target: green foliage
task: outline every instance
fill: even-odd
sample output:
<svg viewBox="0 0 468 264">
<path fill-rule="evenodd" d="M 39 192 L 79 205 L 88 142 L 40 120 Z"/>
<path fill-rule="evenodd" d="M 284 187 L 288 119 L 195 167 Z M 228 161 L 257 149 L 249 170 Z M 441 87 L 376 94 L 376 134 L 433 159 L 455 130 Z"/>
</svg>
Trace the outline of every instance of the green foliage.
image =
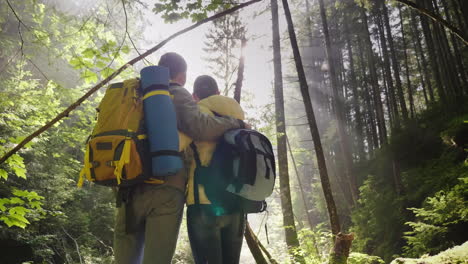
<svg viewBox="0 0 468 264">
<path fill-rule="evenodd" d="M 111 67 L 114 61 L 116 61 L 120 64 L 124 63 L 123 59 L 121 55 L 126 54 L 130 51 L 128 46 L 123 46 L 119 45 L 114 41 L 108 41 L 100 47 L 96 48 L 87 48 L 81 52 L 81 56 L 75 56 L 70 59 L 69 63 L 74 69 L 81 70 L 81 78 L 87 83 L 96 83 L 98 79 L 102 79 L 106 78 L 116 70 Z"/>
<path fill-rule="evenodd" d="M 380 256 L 387 261 L 391 260 L 395 254 L 404 254 L 410 256 L 418 256 L 425 253 L 434 253 L 463 242 L 461 227 L 466 225 L 466 183 L 460 183 L 460 178 L 466 178 L 467 168 L 460 157 L 465 155 L 462 149 L 451 143 L 453 138 L 461 128 L 463 116 L 457 116 L 448 120 L 439 114 L 441 110 L 433 109 L 429 110 L 422 115 L 417 123 L 407 123 L 405 129 L 395 132 L 388 147 L 379 151 L 360 171 L 369 175 L 360 188 L 360 196 L 359 205 L 352 214 L 353 225 L 352 229 L 357 237 L 353 245 L 354 250 Z M 395 191 L 394 178 L 394 170 L 392 166 L 392 159 L 396 159 L 400 166 L 404 194 L 398 195 Z M 406 208 L 413 212 L 416 218 L 411 214 Z"/>
<path fill-rule="evenodd" d="M 395 244 L 401 241 L 399 241 L 403 231 L 403 226 L 404 220 L 401 213 L 403 208 L 402 201 L 386 183 L 385 181 L 380 180 L 374 176 L 370 176 L 360 188 L 360 193 L 359 206 L 353 211 L 352 218 L 354 224 L 351 230 L 357 234 L 353 244 L 353 249 L 360 252 L 368 252 L 374 255 L 383 256 L 386 260 L 393 256 L 387 253 L 397 246 Z"/>
<path fill-rule="evenodd" d="M 318 225 L 312 230 L 308 228 L 305 228 L 298 231 L 298 237 L 300 241 L 302 251 L 305 258 L 307 264 L 317 264 L 322 263 L 324 259 L 328 257 L 330 250 L 332 246 L 332 235 L 327 227 L 323 223 Z"/>
<path fill-rule="evenodd" d="M 456 185 L 448 191 L 439 191 L 432 197 L 428 197 L 425 201 L 422 208 L 409 208 L 416 215 L 417 222 L 412 221 L 405 223 L 413 229 L 405 233 L 405 238 L 409 244 L 404 248 L 407 255 L 411 257 L 418 257 L 423 254 L 428 253 L 433 254 L 455 245 L 465 238 L 459 233 L 468 222 L 468 188 L 468 173 L 465 167 L 465 172 L 460 179 L 461 183 Z"/>
<path fill-rule="evenodd" d="M 13 197 L 9 198 L 0 198 L 0 221 L 4 222 L 8 227 L 16 226 L 21 228 L 25 228 L 29 224 L 30 224 L 29 220 L 35 221 L 39 220 L 44 213 L 41 200 L 44 198 L 38 195 L 35 191 L 31 191 L 33 192 L 15 189 L 12 192 Z"/>
<path fill-rule="evenodd" d="M 232 6 L 233 1 L 228 2 L 220 0 L 213 0 L 207 1 L 195 0 L 183 1 L 181 4 L 181 1 L 169 0 L 162 0 L 155 4 L 153 10 L 157 14 L 162 14 L 162 18 L 167 22 L 172 23 L 182 19 L 190 18 L 194 22 L 207 18 L 209 13 L 219 9 L 226 9 Z"/>
<path fill-rule="evenodd" d="M 82 189 L 76 188 L 76 180 L 82 165 L 83 147 L 95 121 L 95 109 L 103 93 L 98 92 L 82 104 L 67 117 L 36 138 L 18 153 L 9 158 L 0 168 L 0 243 L 3 247 L 2 261 L 17 263 L 22 261 L 34 263 L 80 263 L 80 258 L 87 263 L 111 263 L 113 257 L 112 244 L 114 209 L 114 194 L 107 188 L 94 187 Z M 23 47 L 17 29 L 18 22 L 7 5 L 0 5 L 1 29 L 13 29 L 8 25 L 15 25 L 13 30 L 1 30 L 0 35 L 1 58 L 2 63 L 0 85 L 0 155 L 4 154 L 28 135 L 47 122 L 82 95 L 86 85 L 106 77 L 125 62 L 124 57 L 130 50 L 124 41 L 119 41 L 109 23 L 102 21 L 109 13 L 103 5 L 96 6 L 93 16 L 85 18 L 67 15 L 50 5 L 31 0 L 18 2 L 10 1 L 18 14 L 28 28 L 22 27 Z M 19 254 L 14 248 L 21 248 L 25 250 Z M 128 70 L 121 76 L 125 79 L 129 74 Z"/>
<path fill-rule="evenodd" d="M 380 257 L 367 255 L 362 253 L 352 252 L 349 256 L 347 262 L 349 264 L 385 264 L 385 263 Z"/>
<path fill-rule="evenodd" d="M 431 256 L 425 255 L 418 259 L 398 258 L 391 262 L 391 264 L 418 264 L 422 263 L 427 264 L 465 264 L 468 258 L 468 242 L 466 242 L 461 245 L 457 246 L 439 253 L 437 255 Z"/>
</svg>

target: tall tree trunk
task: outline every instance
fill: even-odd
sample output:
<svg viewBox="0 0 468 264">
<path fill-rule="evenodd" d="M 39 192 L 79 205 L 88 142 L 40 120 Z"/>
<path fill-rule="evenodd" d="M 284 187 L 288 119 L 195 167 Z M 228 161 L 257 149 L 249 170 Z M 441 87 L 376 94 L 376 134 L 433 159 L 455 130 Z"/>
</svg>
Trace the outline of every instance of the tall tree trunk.
<svg viewBox="0 0 468 264">
<path fill-rule="evenodd" d="M 322 20 L 324 38 L 325 38 L 326 53 L 327 57 L 329 71 L 330 83 L 333 95 L 333 103 L 338 132 L 340 149 L 344 160 L 344 170 L 345 178 L 347 181 L 353 204 L 354 206 L 357 202 L 358 198 L 358 192 L 356 180 L 352 170 L 353 164 L 352 157 L 349 145 L 349 141 L 345 129 L 345 118 L 344 120 L 345 113 L 343 105 L 344 100 L 338 90 L 338 81 L 335 64 L 328 28 L 328 24 L 324 6 L 323 5 L 323 1 L 320 1 L 320 12 Z"/>
<path fill-rule="evenodd" d="M 416 52 L 416 54 L 415 58 L 417 63 L 417 67 L 422 88 L 424 97 L 426 108 L 429 104 L 429 99 L 427 93 L 427 89 L 426 82 L 423 76 L 424 76 L 424 73 L 422 69 L 420 60 L 418 56 L 418 53 L 416 44 L 414 38 L 413 39 L 413 45 Z"/>
<path fill-rule="evenodd" d="M 425 56 L 422 48 L 420 35 L 419 33 L 418 24 L 415 13 L 411 11 L 411 21 L 413 32 L 414 37 L 415 35 L 415 39 L 416 59 L 421 58 L 423 73 L 424 71 L 424 77 L 426 81 L 428 91 L 429 95 L 430 101 L 433 102 L 435 101 L 434 96 L 434 92 L 432 87 L 431 80 Z"/>
<path fill-rule="evenodd" d="M 468 82 L 467 75 L 464 64 L 463 65 L 462 55 L 460 51 L 459 42 L 459 40 L 452 34 L 450 34 L 452 44 L 454 51 L 454 55 L 458 69 L 458 73 L 460 74 L 460 78 L 462 82 L 462 86 L 464 87 L 468 87 Z M 441 0 L 442 4 L 444 8 L 446 18 L 449 23 L 452 23 L 452 19 L 451 17 L 449 8 L 446 0 Z M 458 16 L 458 10 L 454 9 L 454 13 Z M 461 21 L 458 17 L 458 23 L 461 23 Z M 462 24 L 460 26 L 463 28 Z"/>
<path fill-rule="evenodd" d="M 299 245 L 294 219 L 290 189 L 288 167 L 287 147 L 286 140 L 286 131 L 284 109 L 284 104 L 281 61 L 280 40 L 278 18 L 278 9 L 277 0 L 271 0 L 272 23 L 273 37 L 273 62 L 274 70 L 275 104 L 277 143 L 278 147 L 277 151 L 278 155 L 279 177 L 280 183 L 280 193 L 283 217 L 283 224 L 285 232 L 286 242 L 288 246 L 290 255 L 296 262 L 305 263 L 303 256 L 295 253 Z"/>
<path fill-rule="evenodd" d="M 408 89 L 408 95 L 410 106 L 410 114 L 411 118 L 415 118 L 415 108 L 414 103 L 413 90 L 411 84 L 409 69 L 408 57 L 407 52 L 407 46 L 405 37 L 404 24 L 402 9 L 400 5 L 398 8 L 399 12 L 400 20 L 401 33 L 402 37 L 403 50 L 405 66 L 405 71 Z"/>
<path fill-rule="evenodd" d="M 456 70 L 451 74 L 454 74 L 456 78 L 456 94 L 457 98 L 462 98 L 463 94 L 463 87 L 466 87 L 468 84 L 466 74 L 462 60 L 462 56 L 459 49 L 458 45 L 458 41 L 453 34 L 450 34 L 453 51 L 452 58 L 456 63 L 454 66 L 452 62 L 451 64 L 453 70 Z M 445 13 L 446 18 L 449 23 L 452 23 L 452 19 L 449 10 L 446 0 L 441 0 Z M 450 50 L 449 44 L 444 30 L 443 30 L 446 48 Z"/>
<path fill-rule="evenodd" d="M 453 54 L 448 42 L 447 35 L 444 28 L 438 25 L 439 24 L 434 24 L 435 32 L 437 34 L 439 42 L 441 52 L 440 55 L 442 55 L 441 59 L 443 60 L 446 66 L 445 69 L 446 75 L 449 81 L 449 89 L 446 91 L 450 91 L 452 98 L 456 101 L 462 97 L 461 92 L 462 88 L 460 82 L 459 76 L 457 70 L 458 70 L 453 62 L 456 61 Z M 436 14 L 440 16 L 439 7 L 436 1 L 433 1 L 433 6 L 431 6 Z"/>
<path fill-rule="evenodd" d="M 382 20 L 382 16 L 379 14 L 379 10 L 375 10 L 377 11 L 375 15 L 377 25 L 378 29 L 383 60 L 383 70 L 384 76 L 386 80 L 388 91 L 388 97 L 390 109 L 392 113 L 393 119 L 393 124 L 395 128 L 400 128 L 400 121 L 394 85 L 391 72 L 389 51 L 388 51 L 384 28 Z"/>
<path fill-rule="evenodd" d="M 402 85 L 400 77 L 400 69 L 397 58 L 396 51 L 394 45 L 392 33 L 389 20 L 389 12 L 387 7 L 384 1 L 382 1 L 382 6 L 383 10 L 382 10 L 384 21 L 385 28 L 387 33 L 387 39 L 389 44 L 391 59 L 392 67 L 396 83 L 396 90 L 401 111 L 404 120 L 408 120 L 408 112 L 406 104 Z"/>
<path fill-rule="evenodd" d="M 348 240 L 344 240 L 340 239 L 340 226 L 335 203 L 332 193 L 326 166 L 325 159 L 313 109 L 310 98 L 308 86 L 300 54 L 293 23 L 287 0 L 282 0 L 288 26 L 288 30 L 292 47 L 294 58 L 299 79 L 301 93 L 305 107 L 311 133 L 315 148 L 322 186 L 326 202 L 331 225 L 332 232 L 336 237 L 335 252 L 332 254 L 331 263 L 346 263 L 352 239 Z M 323 13 L 323 1 L 319 0 Z"/>
<path fill-rule="evenodd" d="M 464 19 L 465 31 L 465 33 L 468 28 L 468 2 L 465 0 L 458 0 L 458 5 L 459 3 L 461 14 L 462 12 L 462 16 Z"/>
<path fill-rule="evenodd" d="M 360 160 L 364 157 L 363 130 L 362 118 L 359 101 L 359 95 L 358 93 L 356 77 L 354 61 L 350 35 L 348 24 L 351 22 L 348 16 L 348 21 L 344 23 L 345 29 L 345 35 L 347 48 L 348 52 L 350 73 L 350 83 L 351 89 L 353 93 L 353 106 L 355 114 L 357 139 L 357 148 L 359 155 Z"/>
<path fill-rule="evenodd" d="M 434 75 L 436 83 L 436 87 L 438 92 L 439 97 L 444 105 L 448 104 L 446 96 L 442 82 L 441 77 L 439 70 L 439 65 L 437 61 L 436 53 L 435 52 L 434 41 L 432 37 L 430 28 L 426 17 L 422 14 L 420 14 L 420 19 L 427 48 L 429 55 L 429 61 L 431 65 L 433 75 Z M 416 0 L 420 4 L 424 4 L 423 0 Z"/>
<path fill-rule="evenodd" d="M 462 31 L 456 27 L 452 24 L 449 23 L 445 20 L 439 15 L 434 13 L 431 9 L 429 9 L 423 6 L 425 5 L 420 1 L 416 3 L 413 2 L 409 0 L 395 0 L 406 5 L 416 10 L 421 14 L 419 15 L 423 15 L 431 19 L 436 23 L 448 29 L 452 33 L 454 34 L 467 45 L 468 45 L 468 37 L 465 32 Z M 428 2 L 431 0 L 422 0 Z M 464 3 L 466 4 L 465 0 L 461 0 L 462 2 L 465 1 Z M 465 14 L 465 20 L 466 18 L 466 13 L 464 10 Z"/>
<path fill-rule="evenodd" d="M 371 91 L 369 88 L 369 82 L 368 82 L 366 69 L 365 60 L 363 53 L 363 48 L 362 50 L 363 45 L 360 37 L 358 37 L 358 45 L 360 68 L 361 68 L 362 84 L 361 84 L 364 89 L 364 98 L 367 111 L 367 126 L 368 128 L 367 137 L 369 156 L 373 157 L 373 150 L 379 147 L 378 140 L 377 129 L 375 125 L 375 121 L 374 112 L 375 107 L 372 107 L 371 102 Z"/>
<path fill-rule="evenodd" d="M 366 50 L 368 63 L 370 71 L 371 84 L 374 104 L 376 111 L 376 118 L 379 131 L 378 130 L 380 145 L 387 145 L 387 133 L 382 104 L 377 76 L 376 64 L 375 63 L 374 53 L 372 47 L 372 43 L 369 31 L 367 16 L 365 12 L 365 9 L 361 7 L 360 12 L 361 18 L 363 22 L 363 31 L 365 35 L 364 38 L 366 42 Z"/>
<path fill-rule="evenodd" d="M 445 47 L 443 42 L 443 38 L 441 30 L 439 26 L 433 23 L 432 22 L 433 26 L 432 31 L 436 51 L 439 61 L 439 67 L 441 71 L 441 75 L 443 79 L 443 83 L 445 88 L 445 94 L 448 101 L 452 101 L 455 97 L 454 89 L 456 85 L 452 76 L 452 72 L 450 63 L 449 58 L 451 57 L 448 51 Z M 432 3 L 428 3 L 431 7 L 432 10 Z"/>
<path fill-rule="evenodd" d="M 301 92 L 312 137 L 316 154 L 322 186 L 326 202 L 331 225 L 332 233 L 336 235 L 340 232 L 340 226 L 335 204 L 331 189 L 328 175 L 322 146 L 312 105 L 309 94 L 308 84 L 307 83 L 297 42 L 293 24 L 287 0 L 282 0 L 288 25 L 288 30 L 293 51 L 296 67 L 298 74 Z"/>
<path fill-rule="evenodd" d="M 391 78 L 391 76 L 386 69 L 389 64 L 385 64 L 385 60 L 380 60 L 384 57 L 381 38 L 381 28 L 377 27 L 374 31 L 377 40 L 381 40 L 376 42 L 378 47 L 378 51 L 379 51 L 377 55 L 378 65 L 381 65 L 380 69 L 382 72 L 382 79 L 384 96 L 388 114 L 390 128 L 395 127 L 395 117 L 397 111 L 393 110 L 397 108 L 397 106 L 395 98 L 394 89 L 391 89 L 392 93 L 389 93 L 389 84 L 387 80 L 389 78 Z M 398 127 L 399 125 L 399 119 L 398 121 Z M 376 69 L 379 71 L 379 68 Z"/>
<path fill-rule="evenodd" d="M 247 40 L 244 36 L 241 41 L 241 53 L 239 61 L 239 65 L 237 75 L 237 79 L 235 84 L 234 97 L 235 100 L 240 103 L 242 87 L 242 85 L 244 77 L 244 64 L 245 60 L 244 51 L 247 41 Z"/>
</svg>

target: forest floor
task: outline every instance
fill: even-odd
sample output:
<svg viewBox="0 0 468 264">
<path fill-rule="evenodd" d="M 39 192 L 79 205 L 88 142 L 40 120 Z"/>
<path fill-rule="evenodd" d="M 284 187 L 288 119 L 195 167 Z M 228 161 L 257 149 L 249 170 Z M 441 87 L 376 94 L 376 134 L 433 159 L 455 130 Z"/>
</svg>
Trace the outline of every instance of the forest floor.
<svg viewBox="0 0 468 264">
<path fill-rule="evenodd" d="M 464 243 L 464 244 L 451 248 L 433 256 L 424 256 L 420 258 L 415 259 L 411 258 L 398 258 L 392 261 L 391 264 L 464 264 L 468 263 L 468 241 Z"/>
</svg>

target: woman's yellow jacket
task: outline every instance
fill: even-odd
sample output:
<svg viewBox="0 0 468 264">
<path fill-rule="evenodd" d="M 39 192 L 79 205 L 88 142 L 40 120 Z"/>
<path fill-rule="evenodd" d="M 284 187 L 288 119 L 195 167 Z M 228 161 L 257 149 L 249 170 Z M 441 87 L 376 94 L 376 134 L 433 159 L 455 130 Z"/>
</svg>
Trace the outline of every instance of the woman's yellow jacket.
<svg viewBox="0 0 468 264">
<path fill-rule="evenodd" d="M 202 100 L 198 103 L 201 111 L 211 115 L 215 112 L 220 115 L 225 116 L 229 116 L 237 119 L 244 120 L 244 113 L 238 102 L 229 97 L 218 95 L 214 95 Z M 203 142 L 194 142 L 197 147 L 201 164 L 205 167 L 209 165 L 214 151 L 216 147 L 216 142 L 212 141 L 207 141 Z M 188 206 L 194 204 L 194 172 L 197 164 L 193 158 L 190 162 L 189 176 L 186 201 Z M 210 204 L 209 200 L 206 196 L 203 185 L 199 184 L 199 196 L 200 204 Z"/>
</svg>

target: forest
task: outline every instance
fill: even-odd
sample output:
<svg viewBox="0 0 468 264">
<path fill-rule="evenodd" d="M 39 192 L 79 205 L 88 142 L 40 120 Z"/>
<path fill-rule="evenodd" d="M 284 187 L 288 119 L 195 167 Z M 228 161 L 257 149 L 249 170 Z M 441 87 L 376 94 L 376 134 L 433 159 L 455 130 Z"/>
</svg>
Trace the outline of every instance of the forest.
<svg viewBox="0 0 468 264">
<path fill-rule="evenodd" d="M 1 0 L 0 8 L 0 263 L 114 263 L 115 192 L 111 188 L 87 182 L 79 189 L 77 184 L 85 155 L 87 140 L 97 120 L 96 109 L 110 84 L 137 77 L 142 68 L 157 64 L 161 54 L 177 51 L 188 63 L 186 88 L 191 94 L 196 76 L 208 74 L 216 79 L 222 95 L 235 98 L 246 112 L 246 122 L 271 139 L 276 158 L 276 184 L 272 195 L 266 199 L 268 206 L 265 213 L 248 214 L 240 263 L 283 264 L 348 263 L 353 264 L 468 263 L 468 1 L 463 0 L 184 0 Z M 194 263 L 184 215 L 172 263 Z"/>
</svg>

